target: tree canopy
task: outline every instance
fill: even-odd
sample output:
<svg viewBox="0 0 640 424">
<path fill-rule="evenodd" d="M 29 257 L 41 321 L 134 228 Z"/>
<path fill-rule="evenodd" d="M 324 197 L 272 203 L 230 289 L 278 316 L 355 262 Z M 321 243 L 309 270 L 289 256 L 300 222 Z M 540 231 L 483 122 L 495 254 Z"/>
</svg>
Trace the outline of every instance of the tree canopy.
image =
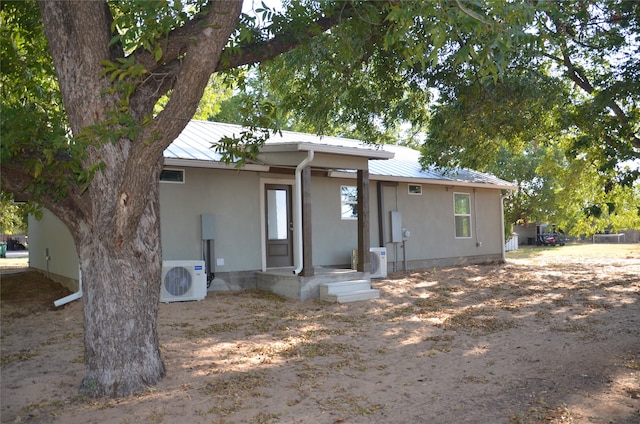
<svg viewBox="0 0 640 424">
<path fill-rule="evenodd" d="M 414 20 L 395 18 L 416 12 L 415 8 L 398 11 L 372 28 L 363 29 L 350 38 L 346 52 L 338 41 L 343 38 L 337 30 L 263 65 L 252 82 L 254 91 L 232 100 L 249 104 L 266 103 L 278 110 L 281 124 L 293 129 L 351 136 L 371 141 L 408 143 L 422 149 L 424 166 L 467 167 L 491 172 L 501 177 L 521 183 L 511 222 L 558 220 L 578 231 L 600 231 L 618 219 L 594 222 L 589 212 L 619 202 L 614 214 L 625 212 L 627 226 L 638 227 L 637 210 L 625 208 L 624 193 L 635 193 L 640 175 L 639 103 L 640 98 L 639 7 L 638 2 L 614 1 L 529 2 L 514 4 L 487 1 L 471 3 L 453 2 L 427 2 Z M 520 175 L 515 175 L 505 158 L 508 153 L 510 160 L 519 163 Z M 549 173 L 555 160 L 562 172 Z M 552 158 L 535 157 L 553 151 Z M 392 48 L 372 49 L 376 43 Z M 378 26 L 389 29 L 381 35 Z M 567 212 L 578 208 L 581 214 Z"/>
<path fill-rule="evenodd" d="M 458 74 L 433 108 L 423 152 L 425 161 L 447 165 L 458 164 L 492 172 L 507 179 L 511 171 L 501 155 L 508 151 L 518 164 L 528 163 L 535 174 L 513 178 L 522 183 L 516 199 L 528 198 L 528 216 L 516 215 L 512 219 L 541 219 L 559 223 L 576 234 L 602 231 L 607 228 L 639 228 L 640 217 L 632 199 L 638 202 L 638 180 L 640 176 L 640 120 L 639 27 L 640 10 L 636 2 L 615 1 L 569 2 L 536 3 L 537 9 L 529 26 L 532 42 L 525 48 L 510 52 L 505 77 L 497 81 L 482 81 L 469 74 Z"/>
</svg>

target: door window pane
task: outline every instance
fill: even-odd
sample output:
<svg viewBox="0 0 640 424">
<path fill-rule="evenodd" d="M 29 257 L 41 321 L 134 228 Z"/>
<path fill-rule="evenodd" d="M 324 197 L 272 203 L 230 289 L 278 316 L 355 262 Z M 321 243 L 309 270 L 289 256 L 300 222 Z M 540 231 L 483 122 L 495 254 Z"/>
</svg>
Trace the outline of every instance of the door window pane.
<svg viewBox="0 0 640 424">
<path fill-rule="evenodd" d="M 286 190 L 280 189 L 271 189 L 267 191 L 268 219 L 268 236 L 269 240 L 286 240 L 287 238 L 288 227 L 287 204 L 287 194 Z"/>
</svg>

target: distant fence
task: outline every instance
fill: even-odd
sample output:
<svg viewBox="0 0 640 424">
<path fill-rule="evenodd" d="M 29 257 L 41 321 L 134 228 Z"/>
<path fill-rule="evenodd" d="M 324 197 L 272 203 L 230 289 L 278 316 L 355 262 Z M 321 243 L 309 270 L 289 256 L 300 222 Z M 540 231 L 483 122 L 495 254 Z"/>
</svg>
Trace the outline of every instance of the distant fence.
<svg viewBox="0 0 640 424">
<path fill-rule="evenodd" d="M 594 234 L 592 238 L 593 243 L 626 243 L 625 233 L 617 233 L 615 234 Z"/>
<path fill-rule="evenodd" d="M 512 237 L 506 242 L 505 247 L 505 251 L 511 251 L 518 250 L 518 234 L 514 233 L 513 233 Z"/>
</svg>

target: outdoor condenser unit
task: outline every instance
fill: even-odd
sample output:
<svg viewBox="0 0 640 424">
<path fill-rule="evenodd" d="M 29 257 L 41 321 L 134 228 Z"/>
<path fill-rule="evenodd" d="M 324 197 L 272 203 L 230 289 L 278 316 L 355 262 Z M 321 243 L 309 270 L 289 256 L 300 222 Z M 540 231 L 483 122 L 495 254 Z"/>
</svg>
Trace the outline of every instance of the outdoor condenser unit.
<svg viewBox="0 0 640 424">
<path fill-rule="evenodd" d="M 371 278 L 387 278 L 387 264 L 386 247 L 370 247 L 371 256 L 370 260 L 371 264 L 370 263 L 371 268 L 370 275 Z"/>
<path fill-rule="evenodd" d="M 387 278 L 387 262 L 386 247 L 370 247 L 370 278 Z M 358 259 L 358 250 L 353 248 L 352 255 L 352 269 L 357 269 Z"/>
<path fill-rule="evenodd" d="M 179 260 L 175 261 L 163 261 L 162 276 L 162 282 L 160 298 L 160 302 L 171 302 L 201 300 L 205 298 L 207 293 L 207 283 L 205 265 L 204 261 L 200 260 Z"/>
</svg>

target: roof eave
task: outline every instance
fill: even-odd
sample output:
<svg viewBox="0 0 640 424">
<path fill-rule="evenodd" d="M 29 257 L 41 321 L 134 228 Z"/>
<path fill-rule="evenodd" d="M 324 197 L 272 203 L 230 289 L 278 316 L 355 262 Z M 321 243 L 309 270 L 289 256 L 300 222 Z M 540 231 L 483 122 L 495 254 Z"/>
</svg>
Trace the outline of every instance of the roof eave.
<svg viewBox="0 0 640 424">
<path fill-rule="evenodd" d="M 229 170 L 239 170 L 250 171 L 265 172 L 269 171 L 270 167 L 266 165 L 250 164 L 246 164 L 238 168 L 235 164 L 227 164 L 222 162 L 210 160 L 178 159 L 180 158 L 164 158 L 164 166 L 174 166 L 194 168 L 224 169 Z"/>
<path fill-rule="evenodd" d="M 428 178 L 423 178 L 381 175 L 375 174 L 370 174 L 369 180 L 383 181 L 426 184 L 453 187 L 485 188 L 509 190 L 517 190 L 517 186 L 512 184 L 498 184 L 486 182 L 476 182 L 460 180 L 444 180 Z M 356 174 L 352 172 L 338 171 L 330 171 L 328 174 L 329 177 L 354 179 L 356 178 Z"/>
<path fill-rule="evenodd" d="M 384 160 L 394 158 L 394 153 L 383 150 L 368 149 L 359 147 L 337 146 L 304 142 L 298 143 L 281 143 L 265 144 L 260 150 L 265 153 L 291 152 L 294 151 L 313 151 L 317 153 L 323 153 L 349 156 L 364 157 L 373 160 Z"/>
</svg>

